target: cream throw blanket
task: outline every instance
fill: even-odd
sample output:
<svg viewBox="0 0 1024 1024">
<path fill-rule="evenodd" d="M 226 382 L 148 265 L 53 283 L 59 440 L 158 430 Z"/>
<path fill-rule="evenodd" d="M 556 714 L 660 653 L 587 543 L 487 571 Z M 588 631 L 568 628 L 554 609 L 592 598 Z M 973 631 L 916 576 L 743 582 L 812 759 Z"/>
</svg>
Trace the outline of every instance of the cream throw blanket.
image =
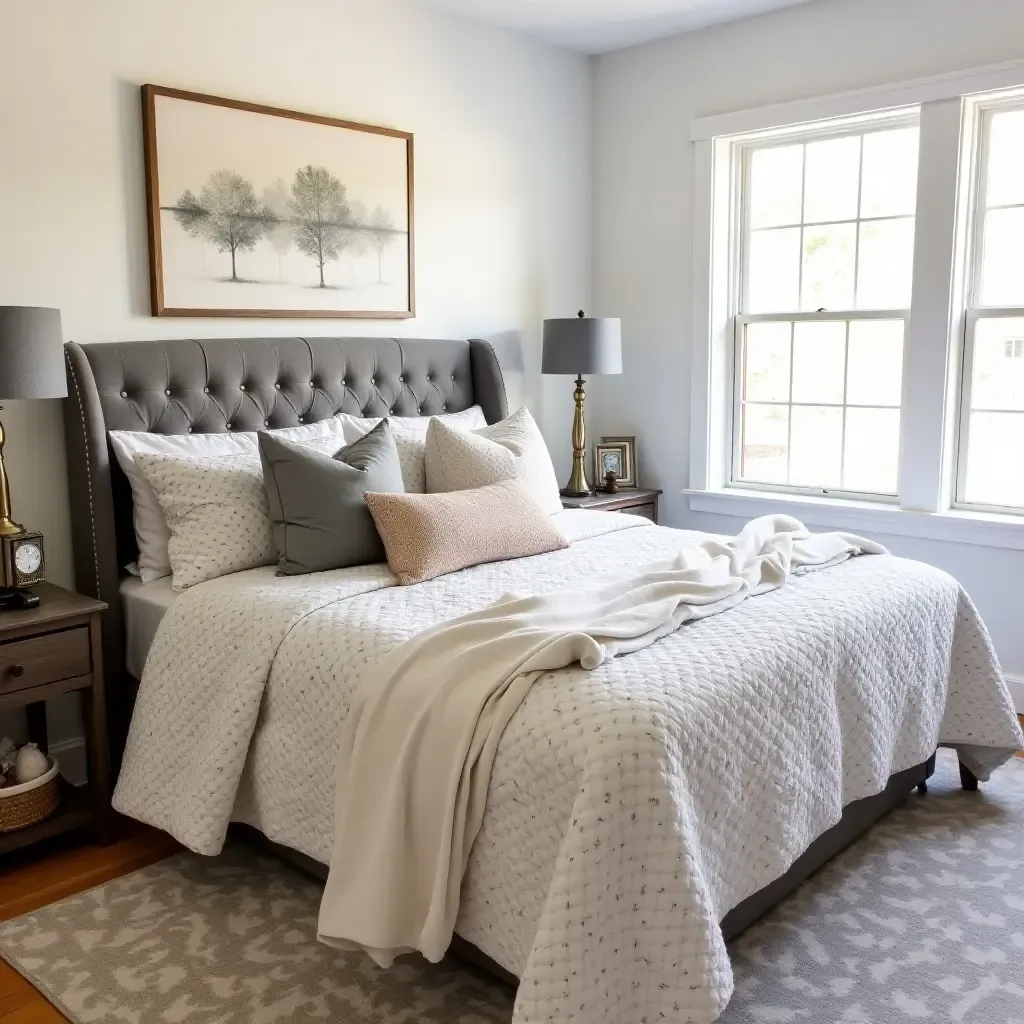
<svg viewBox="0 0 1024 1024">
<path fill-rule="evenodd" d="M 443 623 L 416 636 L 386 656 L 356 694 L 340 735 L 332 859 L 317 926 L 320 941 L 345 948 L 363 949 L 384 967 L 398 955 L 415 950 L 438 962 L 450 944 L 459 906 L 461 880 L 483 817 L 492 765 L 503 730 L 541 673 L 576 663 L 592 670 L 609 658 L 645 647 L 689 621 L 723 612 L 750 597 L 780 588 L 791 574 L 828 567 L 857 554 L 886 554 L 883 546 L 843 533 L 813 535 L 791 516 L 769 516 L 752 521 L 733 539 L 707 541 L 683 551 L 674 559 L 592 579 L 589 584 L 544 595 L 509 595 L 489 607 Z"/>
</svg>

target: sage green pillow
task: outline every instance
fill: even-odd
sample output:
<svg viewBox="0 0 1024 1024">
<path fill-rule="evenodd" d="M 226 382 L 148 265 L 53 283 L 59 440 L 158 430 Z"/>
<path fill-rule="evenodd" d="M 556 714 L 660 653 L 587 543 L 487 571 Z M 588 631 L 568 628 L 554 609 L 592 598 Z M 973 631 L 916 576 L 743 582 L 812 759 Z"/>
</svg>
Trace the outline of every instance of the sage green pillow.
<svg viewBox="0 0 1024 1024">
<path fill-rule="evenodd" d="M 383 420 L 371 431 L 332 456 L 261 431 L 257 436 L 280 573 L 289 576 L 386 561 L 385 550 L 363 496 L 366 491 L 394 493 L 404 492 L 399 455 L 387 421 Z"/>
</svg>

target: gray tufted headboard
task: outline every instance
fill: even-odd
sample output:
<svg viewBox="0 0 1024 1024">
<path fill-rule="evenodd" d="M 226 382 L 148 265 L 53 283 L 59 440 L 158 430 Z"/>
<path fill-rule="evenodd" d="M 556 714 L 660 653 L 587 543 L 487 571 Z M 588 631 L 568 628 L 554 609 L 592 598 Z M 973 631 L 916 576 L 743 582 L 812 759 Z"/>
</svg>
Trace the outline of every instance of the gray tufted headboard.
<svg viewBox="0 0 1024 1024">
<path fill-rule="evenodd" d="M 108 603 L 102 630 L 114 765 L 119 762 L 134 699 L 134 683 L 124 672 L 123 617 L 118 585 L 126 564 L 136 557 L 130 488 L 108 445 L 107 431 L 117 429 L 173 434 L 285 427 L 328 418 L 340 412 L 369 416 L 441 414 L 480 404 L 489 423 L 502 418 L 522 403 L 523 363 L 518 341 L 509 336 L 500 342 L 369 338 L 296 338 L 187 340 L 66 345 L 68 392 L 64 413 L 77 589 Z"/>
</svg>

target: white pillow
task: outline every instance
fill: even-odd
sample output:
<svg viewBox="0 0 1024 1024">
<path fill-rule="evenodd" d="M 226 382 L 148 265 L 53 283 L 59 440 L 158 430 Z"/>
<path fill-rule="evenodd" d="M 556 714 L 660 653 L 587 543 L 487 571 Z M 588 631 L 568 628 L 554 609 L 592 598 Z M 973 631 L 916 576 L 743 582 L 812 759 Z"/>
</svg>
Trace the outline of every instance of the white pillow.
<svg viewBox="0 0 1024 1024">
<path fill-rule="evenodd" d="M 176 591 L 234 572 L 274 563 L 277 556 L 263 481 L 262 466 L 258 451 L 190 458 L 176 455 L 139 452 L 134 459 L 156 495 L 170 531 L 168 552 L 172 573 L 172 588 Z"/>
<path fill-rule="evenodd" d="M 466 430 L 486 427 L 486 419 L 480 406 L 476 405 L 457 413 L 418 417 L 406 417 L 390 416 L 388 420 L 398 452 L 406 493 L 427 493 L 424 463 L 425 442 L 429 425 L 435 419 Z M 380 418 L 365 418 L 342 414 L 339 418 L 344 419 L 346 442 L 351 443 L 367 433 L 380 422 Z"/>
<path fill-rule="evenodd" d="M 173 435 L 128 431 L 109 431 L 109 438 L 119 463 L 131 486 L 133 501 L 133 522 L 139 554 L 137 563 L 139 576 L 145 584 L 172 573 L 167 551 L 170 532 L 156 495 L 145 476 L 136 466 L 135 455 L 142 452 L 190 457 L 210 455 L 226 455 L 257 451 L 256 432 L 204 433 Z M 345 442 L 345 426 L 343 417 L 337 416 L 310 424 L 269 431 L 277 436 L 300 443 L 317 441 L 336 437 L 340 448 Z"/>
<path fill-rule="evenodd" d="M 524 407 L 500 422 L 471 431 L 457 428 L 440 419 L 434 420 L 428 428 L 425 447 L 425 471 L 428 494 L 472 489 L 512 479 L 522 482 L 533 498 L 549 516 L 562 511 L 559 487 L 549 453 L 540 431 L 528 410 Z"/>
<path fill-rule="evenodd" d="M 156 494 L 136 460 L 137 455 L 144 453 L 184 457 L 242 454 L 256 452 L 255 435 L 246 433 L 221 433 L 178 435 L 166 435 L 143 432 L 109 431 L 109 438 L 119 463 L 131 486 L 133 502 L 133 521 L 138 549 L 138 572 L 144 584 L 171 574 L 168 550 L 170 531 Z"/>
</svg>

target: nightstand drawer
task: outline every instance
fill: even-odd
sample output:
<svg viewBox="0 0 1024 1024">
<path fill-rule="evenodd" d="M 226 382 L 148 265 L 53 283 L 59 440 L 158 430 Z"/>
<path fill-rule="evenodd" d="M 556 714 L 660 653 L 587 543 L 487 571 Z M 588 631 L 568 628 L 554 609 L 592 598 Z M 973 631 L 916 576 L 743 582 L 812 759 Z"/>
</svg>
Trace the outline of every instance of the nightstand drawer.
<svg viewBox="0 0 1024 1024">
<path fill-rule="evenodd" d="M 652 521 L 656 521 L 655 505 L 651 503 L 629 506 L 618 509 L 619 512 L 630 515 L 640 516 L 648 519 Z"/>
<path fill-rule="evenodd" d="M 91 670 L 89 631 L 87 627 L 79 627 L 21 640 L 0 644 L 0 693 L 7 693 L 89 674 Z"/>
</svg>

